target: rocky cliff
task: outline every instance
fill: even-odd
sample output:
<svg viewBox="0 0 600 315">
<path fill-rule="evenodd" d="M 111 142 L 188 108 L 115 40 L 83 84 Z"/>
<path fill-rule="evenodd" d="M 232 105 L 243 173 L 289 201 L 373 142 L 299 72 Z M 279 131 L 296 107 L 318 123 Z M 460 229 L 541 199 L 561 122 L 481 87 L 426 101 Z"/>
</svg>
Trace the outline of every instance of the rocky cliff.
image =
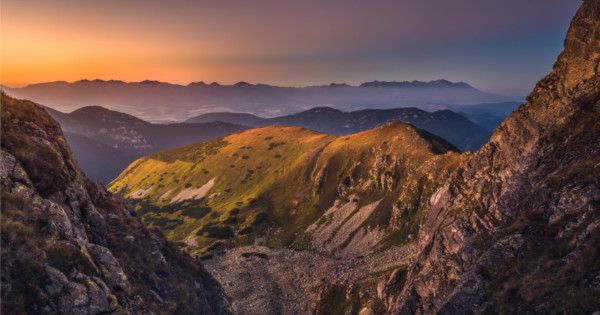
<svg viewBox="0 0 600 315">
<path fill-rule="evenodd" d="M 0 169 L 1 173 L 2 210 L 1 223 L 2 264 L 1 269 L 2 312 L 8 314 L 24 313 L 77 314 L 118 314 L 184 313 L 225 314 L 231 313 L 229 302 L 221 287 L 203 268 L 199 262 L 182 253 L 157 230 L 145 228 L 131 206 L 122 198 L 106 191 L 103 186 L 84 177 L 65 141 L 59 125 L 43 110 L 31 102 L 12 99 L 2 93 L 2 145 Z"/>
<path fill-rule="evenodd" d="M 564 48 L 550 74 L 539 82 L 525 104 L 507 118 L 494 132 L 489 143 L 462 164 L 451 179 L 431 197 L 428 216 L 419 233 L 418 242 L 420 254 L 409 270 L 405 284 L 398 288 L 385 288 L 381 295 L 388 311 L 399 314 L 422 313 L 552 313 L 559 312 L 588 313 L 600 309 L 600 270 L 598 246 L 600 235 L 600 0 L 585 0 L 574 18 L 566 38 Z"/>
</svg>

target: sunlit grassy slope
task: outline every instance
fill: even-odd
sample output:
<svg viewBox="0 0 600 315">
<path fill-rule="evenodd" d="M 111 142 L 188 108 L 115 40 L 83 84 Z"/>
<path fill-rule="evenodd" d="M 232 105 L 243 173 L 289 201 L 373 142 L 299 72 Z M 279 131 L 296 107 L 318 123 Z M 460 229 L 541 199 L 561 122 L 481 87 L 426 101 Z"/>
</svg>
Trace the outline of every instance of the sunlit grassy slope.
<svg viewBox="0 0 600 315">
<path fill-rule="evenodd" d="M 277 126 L 251 130 L 210 141 L 159 152 L 136 161 L 110 184 L 110 189 L 133 199 L 139 213 L 147 223 L 161 226 L 172 240 L 198 253 L 214 252 L 227 247 L 252 243 L 257 236 L 265 236 L 269 245 L 302 248 L 309 246 L 309 235 L 305 235 L 306 227 L 320 219 L 321 215 L 338 200 L 343 203 L 351 196 L 361 206 L 377 200 L 383 200 L 365 224 L 384 228 L 389 236 L 381 243 L 396 243 L 406 241 L 406 237 L 418 228 L 420 202 L 428 198 L 437 186 L 438 179 L 452 171 L 461 158 L 452 145 L 440 138 L 400 122 L 393 122 L 376 129 L 344 137 L 330 136 L 302 128 Z"/>
</svg>

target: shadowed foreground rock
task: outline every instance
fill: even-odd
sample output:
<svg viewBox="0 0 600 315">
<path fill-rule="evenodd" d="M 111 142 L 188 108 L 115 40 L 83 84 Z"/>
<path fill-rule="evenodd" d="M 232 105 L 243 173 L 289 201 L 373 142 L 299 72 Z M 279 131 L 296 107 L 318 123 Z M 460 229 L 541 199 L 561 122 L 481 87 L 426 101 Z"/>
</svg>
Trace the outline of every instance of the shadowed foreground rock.
<svg viewBox="0 0 600 315">
<path fill-rule="evenodd" d="M 507 118 L 494 132 L 489 143 L 463 163 L 451 180 L 432 196 L 428 217 L 419 234 L 420 257 L 410 270 L 406 284 L 399 295 L 387 295 L 384 299 L 390 311 L 397 313 L 541 313 L 589 313 L 600 310 L 600 267 L 598 263 L 600 238 L 600 78 L 600 0 L 586 0 L 582 5 L 572 22 L 565 41 L 565 47 L 554 66 L 553 72 L 539 82 L 525 104 Z"/>
<path fill-rule="evenodd" d="M 87 180 L 81 172 L 66 143 L 59 126 L 46 112 L 31 102 L 12 99 L 2 93 L 2 145 L 0 169 L 1 173 L 2 210 L 1 225 L 2 265 L 1 269 L 2 313 L 59 314 L 143 314 L 160 313 L 231 314 L 230 304 L 221 287 L 202 267 L 199 262 L 182 253 L 157 230 L 148 229 L 143 225 L 131 206 L 122 198 L 106 191 L 100 184 Z"/>
</svg>

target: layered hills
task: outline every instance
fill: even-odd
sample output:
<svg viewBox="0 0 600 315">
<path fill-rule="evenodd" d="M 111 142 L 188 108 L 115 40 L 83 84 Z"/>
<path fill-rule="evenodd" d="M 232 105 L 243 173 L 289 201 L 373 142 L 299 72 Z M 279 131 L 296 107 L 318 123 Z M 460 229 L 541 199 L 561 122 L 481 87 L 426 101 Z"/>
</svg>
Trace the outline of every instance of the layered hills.
<svg viewBox="0 0 600 315">
<path fill-rule="evenodd" d="M 138 158 L 162 150 L 216 138 L 229 134 L 249 129 L 249 127 L 234 124 L 218 122 L 198 123 L 182 123 L 165 125 L 149 123 L 131 115 L 106 109 L 99 106 L 90 106 L 78 109 L 70 113 L 64 113 L 47 107 L 43 107 L 60 125 L 71 148 L 84 173 L 90 178 L 107 184 L 123 171 L 127 166 Z"/>
<path fill-rule="evenodd" d="M 158 230 L 148 228 L 143 224 L 131 205 L 120 196 L 110 193 L 102 186 L 85 178 L 67 144 L 59 126 L 45 111 L 32 102 L 13 99 L 2 93 L 2 129 L 0 170 L 1 176 L 2 213 L 1 220 L 1 280 L 2 314 L 169 314 L 180 313 L 231 314 L 230 303 L 219 284 L 204 269 L 198 261 L 183 253 Z"/>
<path fill-rule="evenodd" d="M 351 112 L 344 112 L 327 107 L 315 108 L 295 114 L 266 119 L 254 115 L 241 113 L 215 113 L 205 114 L 188 119 L 185 123 L 153 124 L 127 114 L 106 109 L 99 106 L 87 106 L 69 113 L 64 113 L 47 107 L 43 107 L 52 117 L 58 121 L 73 152 L 83 171 L 90 178 L 107 184 L 119 175 L 127 166 L 138 158 L 162 150 L 212 139 L 251 128 L 280 125 L 302 127 L 333 135 L 347 135 L 375 128 L 392 121 L 400 120 L 441 136 L 453 143 L 462 150 L 476 150 L 488 140 L 490 133 L 461 115 L 448 110 L 435 111 L 431 113 L 415 108 L 403 108 L 384 110 L 366 110 Z"/>
<path fill-rule="evenodd" d="M 465 118 L 461 115 L 449 110 L 441 110 L 430 112 L 412 107 L 389 109 L 372 109 L 348 112 L 344 112 L 330 107 L 318 107 L 295 114 L 265 119 L 254 115 L 239 113 L 213 113 L 200 115 L 189 119 L 185 122 L 212 122 L 219 121 L 259 127 L 279 125 L 304 127 L 313 130 L 333 135 L 348 135 L 376 128 L 389 122 L 399 120 L 438 135 L 448 140 L 462 150 L 477 150 L 488 141 L 490 134 L 487 130 Z"/>
</svg>

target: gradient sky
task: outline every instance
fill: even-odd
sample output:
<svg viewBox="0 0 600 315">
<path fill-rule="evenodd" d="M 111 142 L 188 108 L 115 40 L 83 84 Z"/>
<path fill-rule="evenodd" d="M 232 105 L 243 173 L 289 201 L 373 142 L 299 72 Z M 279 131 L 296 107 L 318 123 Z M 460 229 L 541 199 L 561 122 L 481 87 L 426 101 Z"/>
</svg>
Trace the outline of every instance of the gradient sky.
<svg viewBox="0 0 600 315">
<path fill-rule="evenodd" d="M 464 81 L 484 91 L 520 95 L 528 94 L 536 82 L 548 72 L 560 51 L 570 20 L 582 1 L 576 0 L 370 0 L 172 0 L 116 0 L 93 1 L 71 0 L 1 0 L 1 84 L 12 86 L 59 80 L 72 81 L 83 79 L 115 79 L 127 81 L 156 80 L 182 84 L 197 81 L 231 84 L 240 81 L 289 86 L 319 85 L 333 82 L 355 84 L 373 80 L 431 80 L 443 78 L 453 81 Z"/>
</svg>

